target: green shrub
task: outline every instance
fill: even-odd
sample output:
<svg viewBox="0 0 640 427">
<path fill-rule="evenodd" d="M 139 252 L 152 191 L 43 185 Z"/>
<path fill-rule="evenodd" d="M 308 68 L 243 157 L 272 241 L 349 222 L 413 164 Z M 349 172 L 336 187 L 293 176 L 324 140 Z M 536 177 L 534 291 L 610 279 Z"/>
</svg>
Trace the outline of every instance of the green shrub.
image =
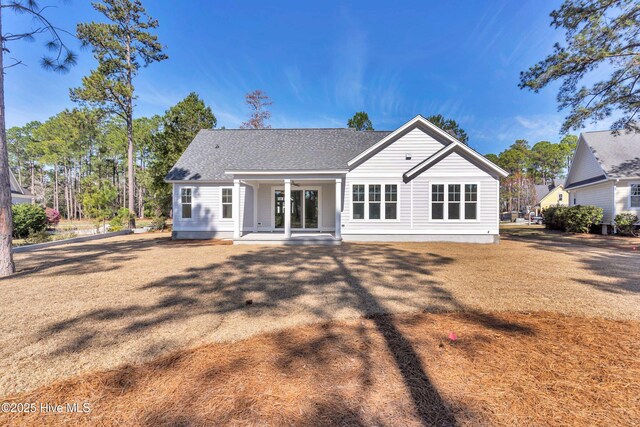
<svg viewBox="0 0 640 427">
<path fill-rule="evenodd" d="M 567 209 L 564 217 L 565 231 L 576 233 L 589 233 L 591 227 L 601 222 L 603 215 L 603 209 L 599 207 L 587 205 L 583 206 L 579 205 L 577 206 L 573 206 Z"/>
<path fill-rule="evenodd" d="M 544 209 L 542 213 L 545 223 L 545 228 L 553 230 L 565 230 L 565 218 L 568 207 L 560 206 L 552 206 Z"/>
<path fill-rule="evenodd" d="M 617 215 L 614 219 L 615 224 L 618 231 L 621 235 L 632 236 L 634 230 L 636 226 L 635 225 L 639 220 L 638 216 L 633 213 L 629 212 L 625 212 Z"/>
<path fill-rule="evenodd" d="M 36 233 L 45 230 L 47 223 L 47 219 L 44 208 L 38 205 L 28 204 L 18 204 L 12 206 L 13 226 L 13 237 L 18 238 L 25 238 L 31 233 Z"/>
<path fill-rule="evenodd" d="M 165 225 L 166 219 L 164 216 L 158 216 L 160 217 L 156 217 L 152 218 L 151 225 L 150 224 L 151 230 L 156 230 L 161 231 L 165 229 Z"/>
<path fill-rule="evenodd" d="M 126 227 L 129 227 L 130 222 L 135 219 L 135 214 L 131 213 L 128 208 L 120 208 L 114 217 L 110 220 L 109 225 L 109 231 L 119 231 Z"/>
<path fill-rule="evenodd" d="M 34 244 L 43 243 L 47 242 L 51 240 L 51 236 L 48 234 L 43 230 L 39 231 L 34 231 L 30 232 L 28 236 L 26 237 L 25 242 L 27 244 Z"/>
</svg>

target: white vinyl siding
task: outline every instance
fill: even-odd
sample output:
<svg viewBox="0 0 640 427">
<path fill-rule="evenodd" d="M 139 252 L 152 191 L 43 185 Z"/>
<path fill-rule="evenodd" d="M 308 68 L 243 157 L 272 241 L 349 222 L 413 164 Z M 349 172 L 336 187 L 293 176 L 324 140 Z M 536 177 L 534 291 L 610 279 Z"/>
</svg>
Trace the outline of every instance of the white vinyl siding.
<svg viewBox="0 0 640 427">
<path fill-rule="evenodd" d="M 233 218 L 222 218 L 222 188 L 230 188 L 228 184 L 191 184 L 187 185 L 173 184 L 173 203 L 174 209 L 173 230 L 178 231 L 222 231 L 229 232 L 233 231 Z M 243 184 L 240 189 L 240 202 L 241 228 L 249 230 L 253 225 L 253 189 Z M 182 188 L 191 188 L 191 218 L 182 218 L 181 205 L 181 192 Z"/>
<path fill-rule="evenodd" d="M 603 208 L 604 213 L 602 223 L 609 223 L 612 221 L 613 213 L 613 185 L 610 181 L 605 183 L 597 184 L 570 190 L 570 206 L 581 205 L 591 205 Z"/>
<path fill-rule="evenodd" d="M 384 150 L 357 168 L 354 173 L 348 173 L 345 180 L 344 207 L 342 218 L 344 226 L 342 230 L 343 234 L 478 234 L 498 234 L 498 190 L 497 179 L 458 153 L 452 153 L 408 183 L 402 182 L 402 173 L 406 172 L 405 166 L 408 162 L 404 160 L 404 149 L 397 151 L 402 153 L 402 159 L 395 162 L 395 169 L 387 168 L 385 177 L 366 176 L 356 171 L 377 156 L 383 154 Z M 352 186 L 359 184 L 396 184 L 398 195 L 398 219 L 394 221 L 367 221 L 352 219 Z M 460 184 L 460 216 L 464 219 L 465 184 L 476 184 L 476 219 L 451 221 L 441 220 L 431 220 L 431 187 L 432 183 L 443 184 L 445 194 L 449 184 Z M 417 163 L 425 159 L 415 156 L 415 150 L 411 158 Z M 392 179 L 386 175 L 398 177 Z"/>
<path fill-rule="evenodd" d="M 604 173 L 599 163 L 587 145 L 580 139 L 570 168 L 566 182 L 567 186 L 573 183 L 580 182 L 585 180 L 603 175 Z"/>
<path fill-rule="evenodd" d="M 623 212 L 632 212 L 640 216 L 640 207 L 635 207 L 631 204 L 634 200 L 632 197 L 632 191 L 633 185 L 640 185 L 640 178 L 639 180 L 627 181 L 620 181 L 616 183 L 616 203 L 615 210 L 616 214 Z"/>
<path fill-rule="evenodd" d="M 418 128 L 415 128 L 407 133 L 355 168 L 349 173 L 355 176 L 361 174 L 373 174 L 381 178 L 383 174 L 394 173 L 400 175 L 430 156 L 444 147 L 443 143 L 438 141 Z M 406 158 L 409 153 L 412 159 L 408 160 Z"/>
</svg>

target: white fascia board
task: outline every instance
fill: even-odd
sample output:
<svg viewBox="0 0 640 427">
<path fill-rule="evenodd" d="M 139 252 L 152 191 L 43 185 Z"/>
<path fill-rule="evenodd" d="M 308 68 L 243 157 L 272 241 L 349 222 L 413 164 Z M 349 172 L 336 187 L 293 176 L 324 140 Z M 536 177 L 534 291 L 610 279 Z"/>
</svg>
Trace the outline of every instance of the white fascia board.
<svg viewBox="0 0 640 427">
<path fill-rule="evenodd" d="M 456 148 L 459 148 L 469 155 L 496 172 L 503 177 L 508 176 L 508 172 L 493 163 L 463 143 L 458 142 L 454 142 L 435 153 L 430 157 L 421 162 L 405 173 L 407 178 L 413 179 L 417 171 L 421 169 L 427 164 L 431 163 L 436 164 L 443 159 Z"/>
<path fill-rule="evenodd" d="M 328 174 L 346 174 L 349 170 L 292 170 L 270 171 L 244 170 L 225 170 L 225 174 L 236 175 L 290 175 L 319 174 L 323 175 Z"/>
<path fill-rule="evenodd" d="M 232 184 L 233 180 L 210 181 L 182 180 L 165 180 L 164 182 L 171 184 L 191 185 L 214 184 L 221 184 L 219 185 Z"/>
</svg>

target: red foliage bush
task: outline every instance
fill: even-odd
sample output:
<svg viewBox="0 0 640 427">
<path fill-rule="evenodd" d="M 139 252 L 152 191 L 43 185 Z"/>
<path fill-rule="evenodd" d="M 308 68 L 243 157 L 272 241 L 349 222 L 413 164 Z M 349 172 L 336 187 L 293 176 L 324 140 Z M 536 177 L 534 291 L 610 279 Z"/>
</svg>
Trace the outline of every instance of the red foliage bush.
<svg viewBox="0 0 640 427">
<path fill-rule="evenodd" d="M 60 222 L 61 216 L 58 210 L 52 208 L 46 207 L 45 212 L 48 226 L 49 225 L 56 225 Z"/>
</svg>

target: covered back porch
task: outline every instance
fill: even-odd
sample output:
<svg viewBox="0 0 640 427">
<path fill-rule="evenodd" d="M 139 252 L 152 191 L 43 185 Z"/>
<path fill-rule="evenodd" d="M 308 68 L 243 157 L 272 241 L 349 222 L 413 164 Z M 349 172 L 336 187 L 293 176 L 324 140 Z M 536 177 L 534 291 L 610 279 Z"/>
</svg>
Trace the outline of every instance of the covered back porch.
<svg viewBox="0 0 640 427">
<path fill-rule="evenodd" d="M 252 243 L 262 244 L 266 243 L 279 244 L 333 244 L 340 243 L 341 237 L 343 194 L 344 179 L 342 174 L 331 173 L 327 174 L 309 173 L 270 174 L 263 172 L 255 173 L 234 171 L 234 194 L 240 194 L 240 186 L 250 187 L 251 191 L 245 192 L 244 200 L 233 199 L 234 212 L 233 237 L 234 242 L 239 244 Z"/>
</svg>

